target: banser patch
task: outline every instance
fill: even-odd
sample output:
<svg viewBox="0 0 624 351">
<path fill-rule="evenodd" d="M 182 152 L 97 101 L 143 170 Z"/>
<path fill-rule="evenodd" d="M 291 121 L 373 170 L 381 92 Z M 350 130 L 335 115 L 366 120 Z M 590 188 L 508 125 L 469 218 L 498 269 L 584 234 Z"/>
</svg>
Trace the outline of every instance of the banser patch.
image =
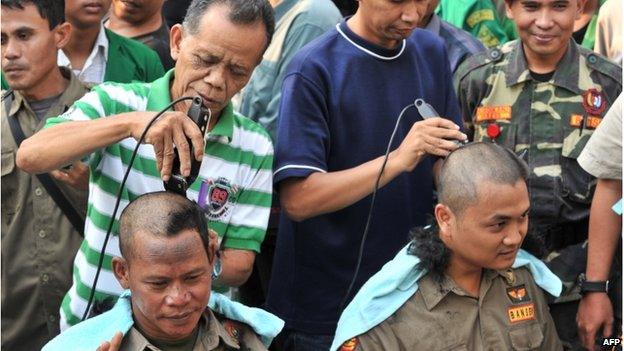
<svg viewBox="0 0 624 351">
<path fill-rule="evenodd" d="M 482 106 L 477 108 L 476 115 L 476 122 L 479 122 L 495 120 L 511 120 L 511 105 L 505 105 L 503 106 Z"/>
<path fill-rule="evenodd" d="M 359 342 L 357 338 L 355 337 L 344 342 L 341 347 L 339 351 L 354 351 L 356 348 Z"/>
<path fill-rule="evenodd" d="M 506 289 L 508 298 L 509 298 L 512 303 L 516 304 L 523 303 L 527 302 L 531 300 L 530 296 L 529 296 L 524 284 L 516 286 L 510 287 Z"/>
<path fill-rule="evenodd" d="M 509 320 L 512 323 L 516 323 L 529 320 L 535 320 L 535 311 L 533 302 L 521 305 L 508 307 L 507 311 Z"/>
</svg>

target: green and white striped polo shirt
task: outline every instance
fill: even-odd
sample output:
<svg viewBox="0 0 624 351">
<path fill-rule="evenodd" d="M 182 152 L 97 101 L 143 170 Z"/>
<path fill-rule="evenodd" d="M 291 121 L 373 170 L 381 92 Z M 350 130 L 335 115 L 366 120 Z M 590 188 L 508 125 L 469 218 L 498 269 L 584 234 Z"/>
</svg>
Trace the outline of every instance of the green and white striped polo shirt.
<svg viewBox="0 0 624 351">
<path fill-rule="evenodd" d="M 187 192 L 187 196 L 204 206 L 210 227 L 226 238 L 225 247 L 259 252 L 265 233 L 271 207 L 273 147 L 270 138 L 263 128 L 233 110 L 229 103 L 224 109 L 215 127 L 207 135 L 204 155 L 199 176 Z M 61 304 L 61 328 L 64 329 L 79 322 L 86 306 L 105 235 L 114 206 L 119 186 L 137 142 L 131 137 L 97 151 L 88 159 L 91 173 L 89 183 L 89 198 L 84 240 L 74 260 L 73 284 Z M 96 87 L 73 105 L 64 115 L 47 120 L 46 127 L 70 121 L 86 121 L 131 111 L 159 111 L 170 103 L 169 83 L 173 76 L 172 69 L 161 78 L 151 83 L 133 83 L 127 84 L 105 83 Z M 123 290 L 112 273 L 111 263 L 112 257 L 120 255 L 118 237 L 118 220 L 121 212 L 129 202 L 142 194 L 164 189 L 156 164 L 152 145 L 142 144 L 139 150 L 123 192 L 120 206 L 106 250 L 102 271 L 97 284 L 96 299 L 101 300 L 109 296 L 116 298 Z"/>
</svg>

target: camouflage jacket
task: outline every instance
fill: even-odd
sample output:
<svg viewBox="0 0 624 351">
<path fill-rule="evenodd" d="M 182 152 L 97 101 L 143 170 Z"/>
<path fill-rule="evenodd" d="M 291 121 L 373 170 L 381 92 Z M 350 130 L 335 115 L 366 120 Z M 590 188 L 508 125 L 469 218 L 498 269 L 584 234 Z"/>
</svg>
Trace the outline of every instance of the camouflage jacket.
<svg viewBox="0 0 624 351">
<path fill-rule="evenodd" d="M 583 170 L 576 160 L 584 146 L 610 106 L 621 92 L 621 67 L 596 54 L 577 45 L 571 40 L 568 49 L 549 82 L 540 82 L 533 79 L 529 71 L 520 41 L 512 41 L 502 46 L 474 56 L 464 62 L 455 73 L 455 83 L 466 129 L 473 134 L 474 141 L 492 140 L 513 150 L 527 161 L 531 171 L 528 181 L 531 203 L 531 221 L 530 232 L 546 230 L 550 227 L 587 219 L 596 180 Z"/>
</svg>

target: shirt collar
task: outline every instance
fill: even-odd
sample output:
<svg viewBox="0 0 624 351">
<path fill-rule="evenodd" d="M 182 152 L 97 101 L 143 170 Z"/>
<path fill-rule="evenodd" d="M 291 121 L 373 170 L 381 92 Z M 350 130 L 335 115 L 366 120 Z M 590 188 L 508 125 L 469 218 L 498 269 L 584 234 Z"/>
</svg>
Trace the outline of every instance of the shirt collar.
<svg viewBox="0 0 624 351">
<path fill-rule="evenodd" d="M 427 30 L 439 36 L 440 32 L 441 22 L 439 16 L 434 13 L 433 13 L 429 22 L 425 28 Z"/>
<path fill-rule="evenodd" d="M 67 87 L 61 96 L 59 102 L 62 106 L 64 111 L 61 112 L 61 113 L 68 109 L 77 100 L 85 94 L 88 90 L 86 86 L 77 78 L 69 68 L 65 67 L 59 67 L 63 76 L 69 79 L 69 83 Z"/>
<path fill-rule="evenodd" d="M 578 86 L 579 74 L 579 65 L 580 53 L 578 47 L 571 38 L 566 52 L 558 64 L 552 79 L 554 85 L 567 89 L 578 94 L 582 93 Z M 530 73 L 524 52 L 522 42 L 517 40 L 511 49 L 509 61 L 505 68 L 506 82 L 507 87 L 527 81 L 532 79 Z"/>
<path fill-rule="evenodd" d="M 216 349 L 219 345 L 221 341 L 231 348 L 240 349 L 239 343 L 232 337 L 221 323 L 217 319 L 211 310 L 208 307 L 202 317 L 207 327 L 205 330 L 200 330 L 200 342 L 204 345 L 205 349 L 210 350 Z"/>
<path fill-rule="evenodd" d="M 103 22 L 101 22 L 100 25 L 100 30 L 96 39 L 94 46 L 94 50 L 98 49 L 99 51 L 100 47 L 103 51 L 105 61 L 107 61 L 108 57 L 109 41 L 106 35 L 106 31 Z"/>
<path fill-rule="evenodd" d="M 106 30 L 102 22 L 100 25 L 100 30 L 97 37 L 91 52 L 87 59 L 88 62 L 90 57 L 95 57 L 98 51 L 102 49 L 104 62 L 107 62 L 108 59 L 109 43 L 108 37 L 106 35 Z M 57 59 L 57 64 L 60 66 L 64 66 L 71 67 L 71 63 L 69 59 L 66 54 L 62 50 L 58 50 Z M 86 67 L 86 61 L 85 64 Z"/>
<path fill-rule="evenodd" d="M 401 40 L 397 47 L 390 49 L 383 47 L 368 41 L 355 33 L 348 27 L 347 22 L 351 17 L 346 17 L 340 23 L 336 24 L 336 29 L 345 40 L 358 49 L 375 58 L 387 61 L 393 60 L 399 58 L 405 50 L 407 43 L 406 39 Z"/>
<path fill-rule="evenodd" d="M 150 92 L 148 97 L 147 106 L 147 111 L 159 111 L 165 108 L 169 104 L 171 103 L 170 86 L 174 78 L 175 67 L 167 72 L 160 78 L 152 82 Z M 231 102 L 227 102 L 229 103 L 224 107 L 214 128 L 209 133 L 210 136 L 219 136 L 226 137 L 230 142 L 233 136 L 234 114 L 233 106 Z M 216 119 L 216 116 L 211 117 Z"/>
<path fill-rule="evenodd" d="M 150 344 L 150 343 L 136 328 L 134 325 L 129 331 L 124 338 L 124 343 L 126 347 L 130 349 L 129 351 L 139 350 L 143 351 L 147 349 L 148 350 L 153 350 L 154 346 Z"/>
<path fill-rule="evenodd" d="M 194 350 L 197 350 L 200 343 L 203 347 L 199 349 L 211 350 L 216 349 L 222 343 L 228 346 L 228 349 L 240 349 L 239 343 L 233 339 L 225 328 L 216 318 L 210 309 L 206 308 L 200 319 L 199 323 L 200 327 L 195 344 Z M 126 336 L 125 344 L 133 350 L 157 350 L 134 325 Z"/>
<path fill-rule="evenodd" d="M 274 6 L 274 14 L 275 22 L 278 22 L 284 14 L 288 12 L 298 1 L 296 0 L 283 0 L 283 1 L 279 3 L 275 8 Z"/>
<path fill-rule="evenodd" d="M 451 292 L 459 296 L 469 296 L 466 292 L 455 283 L 451 278 L 446 275 L 444 275 L 441 282 L 436 281 L 431 274 L 427 274 L 418 283 L 426 308 L 430 311 L 434 308 Z M 486 269 L 484 269 L 482 274 L 481 281 L 480 296 L 483 291 L 489 289 L 491 285 L 491 281 L 499 274 L 504 276 L 504 273 Z"/>
<path fill-rule="evenodd" d="M 73 73 L 69 68 L 60 66 L 59 68 L 63 77 L 69 79 L 69 83 L 65 90 L 62 93 L 57 103 L 50 107 L 50 111 L 46 112 L 46 116 L 49 115 L 52 110 L 60 108 L 60 111 L 55 111 L 54 115 L 62 113 L 69 108 L 72 104 L 86 93 L 87 89 L 84 85 Z M 13 91 L 14 99 L 9 110 L 9 116 L 17 116 L 17 112 L 22 107 L 22 103 L 26 109 L 30 110 L 30 107 L 23 95 L 17 91 Z"/>
</svg>

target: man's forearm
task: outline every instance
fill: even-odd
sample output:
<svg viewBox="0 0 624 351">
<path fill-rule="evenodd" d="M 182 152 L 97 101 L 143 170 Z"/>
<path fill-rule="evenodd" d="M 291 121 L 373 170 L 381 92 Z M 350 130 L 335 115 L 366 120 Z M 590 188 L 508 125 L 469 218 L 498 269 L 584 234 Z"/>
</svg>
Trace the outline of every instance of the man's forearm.
<svg viewBox="0 0 624 351">
<path fill-rule="evenodd" d="M 18 150 L 16 163 L 19 168 L 30 173 L 39 173 L 51 171 L 81 158 L 101 148 L 115 143 L 130 136 L 131 131 L 130 124 L 132 119 L 123 114 L 89 121 L 78 121 L 66 122 L 40 131 L 24 141 Z"/>
<path fill-rule="evenodd" d="M 372 193 L 383 162 L 382 156 L 353 168 L 341 171 L 325 173 L 314 173 L 303 179 L 293 179 L 285 180 L 280 186 L 280 195 L 282 207 L 293 220 L 299 221 L 323 214 L 337 211 L 351 205 Z M 399 162 L 395 162 L 395 155 L 391 152 L 379 184 L 379 188 L 385 185 L 404 171 Z"/>
<path fill-rule="evenodd" d="M 608 279 L 612 261 L 620 235 L 621 227 L 621 218 L 610 208 L 622 197 L 621 188 L 622 184 L 620 180 L 615 180 L 599 179 L 593 199 L 590 213 L 589 232 L 588 255 L 586 275 L 588 281 L 603 281 Z"/>
<path fill-rule="evenodd" d="M 227 286 L 234 287 L 238 287 L 247 281 L 252 272 L 255 258 L 255 252 L 247 250 L 231 249 L 226 249 L 221 252 L 221 265 L 222 271 L 218 278 L 219 282 Z"/>
</svg>

